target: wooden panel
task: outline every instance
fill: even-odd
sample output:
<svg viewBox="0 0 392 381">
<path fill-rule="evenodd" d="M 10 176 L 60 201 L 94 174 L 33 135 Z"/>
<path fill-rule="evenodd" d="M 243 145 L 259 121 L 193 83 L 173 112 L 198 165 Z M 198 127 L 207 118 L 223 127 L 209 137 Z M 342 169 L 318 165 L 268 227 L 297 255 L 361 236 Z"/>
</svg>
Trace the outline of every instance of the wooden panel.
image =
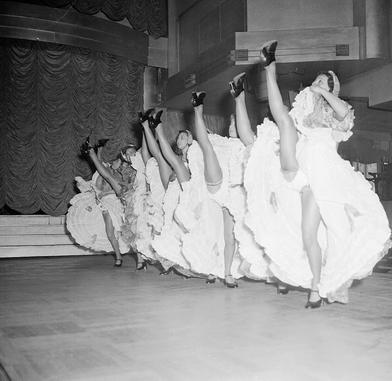
<svg viewBox="0 0 392 381">
<path fill-rule="evenodd" d="M 186 78 L 191 74 L 195 74 L 195 86 L 197 86 L 233 65 L 229 60 L 230 56 L 230 52 L 234 47 L 234 36 L 227 39 L 210 50 L 200 55 L 198 60 L 186 69 L 171 77 L 168 82 L 167 93 L 167 98 L 170 99 L 182 93 L 186 90 L 185 83 Z M 174 107 L 172 102 L 169 107 Z"/>
<path fill-rule="evenodd" d="M 0 245 L 2 241 L 1 236 L 8 235 L 19 235 L 30 234 L 28 235 L 37 234 L 66 234 L 65 224 L 57 225 L 47 224 L 49 225 L 42 225 L 20 226 L 0 226 Z"/>
<path fill-rule="evenodd" d="M 168 65 L 168 38 L 162 38 L 156 39 L 149 36 L 148 57 L 148 66 L 156 67 L 165 68 L 167 69 Z"/>
<path fill-rule="evenodd" d="M 25 234 L 19 234 L 15 235 L 2 235 L 0 238 L 0 242 L 1 246 L 34 246 L 57 245 L 73 245 L 74 243 L 69 235 L 65 234 L 31 234 L 33 235 Z"/>
<path fill-rule="evenodd" d="M 221 12 L 220 18 L 221 22 L 221 38 L 222 40 L 235 33 L 236 32 L 242 32 L 246 31 L 246 7 L 245 0 L 227 0 L 220 6 Z"/>
<path fill-rule="evenodd" d="M 325 27 L 348 27 L 353 26 L 353 4 L 358 0 L 265 0 L 247 0 L 248 27 L 248 31 L 299 29 Z"/>
<path fill-rule="evenodd" d="M 79 255 L 89 255 L 105 252 L 95 252 L 76 245 L 66 229 L 65 224 L 65 216 L 60 216 L 54 217 L 46 215 L 18 215 L 12 216 L 2 215 L 0 218 L 0 258 L 15 257 L 21 257 Z"/>
<path fill-rule="evenodd" d="M 219 43 L 221 38 L 220 33 L 219 7 L 213 10 L 200 21 L 199 26 L 199 54 L 203 53 L 214 46 Z"/>
<path fill-rule="evenodd" d="M 103 252 L 94 252 L 75 245 L 49 245 L 47 246 L 0 246 L 0 258 L 25 257 L 38 257 L 61 256 L 75 256 L 84 255 L 107 254 Z"/>
<path fill-rule="evenodd" d="M 40 215 L 0 215 L 0 226 L 18 226 L 41 225 L 63 225 L 65 222 L 65 215 L 54 217 L 56 216 Z"/>
<path fill-rule="evenodd" d="M 143 64 L 147 64 L 148 46 L 148 37 L 143 33 L 135 31 L 128 27 L 96 17 L 83 15 L 71 9 L 60 9 L 33 5 L 8 2 L 0 2 L 0 35 L 3 37 L 32 40 L 36 40 L 82 47 L 94 50 L 102 51 L 124 57 Z"/>
<path fill-rule="evenodd" d="M 388 37 L 390 20 L 388 12 L 390 5 L 390 0 L 368 0 L 366 3 L 366 52 L 365 58 L 389 58 L 389 44 Z"/>
<path fill-rule="evenodd" d="M 213 53 L 217 46 L 233 36 L 236 31 L 245 31 L 245 0 L 221 0 L 217 1 L 209 0 L 203 0 L 192 7 L 179 18 L 179 42 L 180 70 L 186 69 L 193 65 L 200 59 L 199 55 L 205 53 Z"/>
<path fill-rule="evenodd" d="M 249 64 L 259 62 L 259 57 L 260 47 L 264 42 L 275 39 L 279 41 L 277 56 L 281 63 L 295 62 L 351 60 L 359 59 L 359 27 L 351 27 L 349 28 L 325 28 L 294 30 L 278 30 L 254 32 L 244 32 L 236 33 L 236 50 L 248 50 L 248 59 L 241 60 L 237 60 L 235 64 Z M 348 55 L 337 55 L 337 45 L 348 45 Z"/>
</svg>

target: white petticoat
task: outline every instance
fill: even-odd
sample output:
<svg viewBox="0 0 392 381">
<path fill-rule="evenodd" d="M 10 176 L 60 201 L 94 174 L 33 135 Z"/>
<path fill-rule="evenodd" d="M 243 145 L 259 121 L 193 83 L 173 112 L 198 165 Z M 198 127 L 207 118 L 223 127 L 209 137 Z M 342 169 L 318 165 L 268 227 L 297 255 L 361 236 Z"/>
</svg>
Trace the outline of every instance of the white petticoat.
<svg viewBox="0 0 392 381">
<path fill-rule="evenodd" d="M 249 278 L 258 279 L 266 279 L 269 275 L 267 259 L 265 258 L 263 249 L 256 242 L 251 232 L 244 222 L 246 207 L 246 197 L 243 185 L 243 180 L 245 161 L 247 151 L 245 147 L 239 139 L 226 138 L 218 135 L 211 134 L 209 137 L 212 144 L 222 171 L 222 183 L 218 191 L 214 193 L 210 193 L 210 197 L 214 200 L 221 206 L 226 208 L 234 218 L 234 235 L 238 244 L 237 253 L 240 257 L 241 262 L 240 271 Z"/>
<path fill-rule="evenodd" d="M 134 251 L 142 254 L 147 258 L 154 259 L 154 253 L 151 247 L 151 227 L 147 225 L 148 220 L 146 210 L 147 186 L 145 172 L 145 166 L 139 149 L 132 159 L 131 166 L 137 171 L 135 179 L 133 192 L 130 193 L 126 200 L 126 208 L 125 213 L 126 223 L 125 227 L 129 232 L 129 236 L 134 238 L 130 243 Z M 127 234 L 124 231 L 124 236 Z"/>
<path fill-rule="evenodd" d="M 175 213 L 176 220 L 182 228 L 184 233 L 182 237 L 182 252 L 187 261 L 194 272 L 207 275 L 211 274 L 221 278 L 225 277 L 224 246 L 225 248 L 223 225 L 223 219 L 222 208 L 211 198 L 206 186 L 204 178 L 204 164 L 202 152 L 197 142 L 194 141 L 188 152 L 188 160 L 191 173 L 191 179 L 187 182 L 182 184 L 183 190 L 180 195 L 179 203 Z M 238 255 L 235 255 L 232 263 L 231 272 L 234 278 L 238 278 L 242 276 L 238 270 L 240 265 L 240 259 Z"/>
<path fill-rule="evenodd" d="M 166 191 L 163 202 L 164 222 L 160 235 L 155 235 L 151 244 L 156 253 L 157 257 L 165 268 L 172 266 L 173 264 L 178 265 L 185 269 L 190 269 L 189 263 L 187 262 L 182 253 L 182 241 L 183 231 L 176 221 L 174 219 L 174 212 L 178 204 L 181 190 L 178 181 L 176 180 L 170 182 Z M 169 264 L 166 266 L 167 260 Z"/>
<path fill-rule="evenodd" d="M 332 301 L 348 302 L 347 290 L 353 279 L 360 279 L 370 274 L 375 264 L 386 251 L 389 244 L 390 229 L 387 217 L 378 197 L 372 190 L 366 179 L 359 173 L 354 171 L 350 164 L 339 156 L 336 151 L 336 140 L 332 135 L 332 130 L 325 128 L 306 129 L 306 135 L 302 134 L 297 145 L 297 157 L 300 168 L 313 193 L 320 210 L 322 221 L 319 231 L 319 242 L 322 249 L 322 268 L 319 289 L 320 295 Z M 253 232 L 257 242 L 262 245 L 271 261 L 270 268 L 276 277 L 289 284 L 310 288 L 312 275 L 306 253 L 303 248 L 301 225 L 301 197 L 298 187 L 288 185 L 281 173 L 279 158 L 277 154 L 278 129 L 274 123 L 267 120 L 258 128 L 257 139 L 252 148 L 246 169 L 244 182 L 247 193 L 248 211 L 246 221 Z"/>
<path fill-rule="evenodd" d="M 147 193 L 146 202 L 147 223 L 152 229 L 152 234 L 156 234 L 160 233 L 163 226 L 163 221 L 164 221 L 162 205 L 165 192 L 160 176 L 158 164 L 155 158 L 151 158 L 147 161 L 146 168 L 146 179 L 149 186 L 149 192 Z"/>
<path fill-rule="evenodd" d="M 123 222 L 124 210 L 122 203 L 114 193 L 107 194 L 99 200 L 97 200 L 96 194 L 92 187 L 91 189 L 76 195 L 70 201 L 71 205 L 66 216 L 66 225 L 68 230 L 77 243 L 82 246 L 97 251 L 113 252 L 113 248 L 110 243 L 107 236 L 104 219 L 102 214 L 105 210 L 109 214 L 113 224 L 115 235 L 119 243 L 120 253 L 127 253 L 131 247 L 122 239 L 121 230 Z"/>
</svg>

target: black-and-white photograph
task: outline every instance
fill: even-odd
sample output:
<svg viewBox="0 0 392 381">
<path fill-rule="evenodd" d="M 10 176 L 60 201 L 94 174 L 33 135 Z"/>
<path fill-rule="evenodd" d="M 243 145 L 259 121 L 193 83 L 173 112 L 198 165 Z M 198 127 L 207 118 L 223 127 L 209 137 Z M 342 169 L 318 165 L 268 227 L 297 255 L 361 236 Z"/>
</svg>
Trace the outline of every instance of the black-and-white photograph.
<svg viewBox="0 0 392 381">
<path fill-rule="evenodd" d="M 0 381 L 392 381 L 392 0 L 0 0 Z"/>
</svg>

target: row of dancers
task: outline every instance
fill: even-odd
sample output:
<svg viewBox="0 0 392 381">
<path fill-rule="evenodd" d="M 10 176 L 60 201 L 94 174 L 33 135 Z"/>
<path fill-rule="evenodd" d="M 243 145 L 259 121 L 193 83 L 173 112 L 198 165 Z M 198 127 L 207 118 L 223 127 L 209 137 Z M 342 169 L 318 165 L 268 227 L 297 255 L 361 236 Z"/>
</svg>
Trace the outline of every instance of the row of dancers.
<svg viewBox="0 0 392 381">
<path fill-rule="evenodd" d="M 238 74 L 229 85 L 235 104 L 235 123 L 230 123 L 229 138 L 210 133 L 206 127 L 203 110 L 206 92 L 193 92 L 191 101 L 195 117 L 194 138 L 189 130 L 179 130 L 174 150 L 167 139 L 161 119 L 162 110 L 155 114 L 150 110 L 139 114 L 143 133 L 141 148 L 130 145 L 122 150 L 118 159 L 110 164 L 103 163 L 99 157 L 103 142 L 93 146 L 87 140 L 83 148 L 98 170 L 90 182 L 77 178 L 81 192 L 72 199 L 67 218 L 68 229 L 79 244 L 94 250 L 115 251 L 115 266 L 122 266 L 121 254 L 132 250 L 137 253 L 137 269 L 145 268 L 148 261 L 160 263 L 165 274 L 173 270 L 185 276 L 204 277 L 209 284 L 221 278 L 227 287 L 236 288 L 241 277 L 277 283 L 278 293 L 286 294 L 290 286 L 308 290 L 307 308 L 319 308 L 323 301 L 348 303 L 348 289 L 354 280 L 368 276 L 377 262 L 391 247 L 389 223 L 380 201 L 365 178 L 338 155 L 337 145 L 352 135 L 354 116 L 351 106 L 339 98 L 340 84 L 334 71 L 320 73 L 310 86 L 302 90 L 296 97 L 291 111 L 284 105 L 277 80 L 275 53 L 278 41 L 271 41 L 261 46 L 260 61 L 266 72 L 268 99 L 271 114 L 253 131 L 246 108 L 245 73 Z"/>
</svg>

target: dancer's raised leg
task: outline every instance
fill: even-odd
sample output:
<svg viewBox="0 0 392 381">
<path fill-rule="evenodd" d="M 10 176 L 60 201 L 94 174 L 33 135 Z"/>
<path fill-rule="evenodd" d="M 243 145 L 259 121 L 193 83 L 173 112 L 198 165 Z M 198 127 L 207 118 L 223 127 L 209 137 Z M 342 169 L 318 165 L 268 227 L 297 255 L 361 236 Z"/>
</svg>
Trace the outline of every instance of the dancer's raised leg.
<svg viewBox="0 0 392 381">
<path fill-rule="evenodd" d="M 167 189 L 169 182 L 170 177 L 172 174 L 173 170 L 163 156 L 161 150 L 149 125 L 149 121 L 147 120 L 142 123 L 144 131 L 143 135 L 146 141 L 149 151 L 156 160 L 157 159 L 160 176 L 164 189 Z"/>
<path fill-rule="evenodd" d="M 141 152 L 142 160 L 143 158 L 144 165 L 146 165 L 148 160 L 152 157 L 150 152 L 149 151 L 146 140 L 145 134 L 143 132 L 142 137 Z"/>
<path fill-rule="evenodd" d="M 195 135 L 202 150 L 204 162 L 204 174 L 208 189 L 211 193 L 215 193 L 220 189 L 222 182 L 223 174 L 215 152 L 211 143 L 208 137 L 207 129 L 203 117 L 203 100 L 205 96 L 204 92 L 192 94 L 192 105 L 194 106 L 195 118 Z M 234 279 L 231 274 L 231 269 L 235 252 L 234 225 L 234 220 L 226 208 L 222 207 L 224 226 L 224 238 L 225 242 L 224 253 L 225 275 L 225 285 L 230 288 L 238 287 L 238 283 Z"/>
<path fill-rule="evenodd" d="M 229 84 L 230 88 L 230 92 L 234 98 L 235 102 L 236 112 L 236 125 L 239 137 L 243 144 L 247 146 L 253 143 L 255 138 L 255 134 L 252 130 L 246 106 L 244 86 L 244 82 L 246 77 L 246 73 L 242 73 L 233 78 L 233 80 Z"/>
<path fill-rule="evenodd" d="M 294 173 L 298 170 L 298 163 L 296 157 L 296 144 L 298 140 L 298 135 L 293 121 L 288 112 L 287 108 L 284 104 L 282 98 L 277 82 L 276 75 L 276 70 L 275 51 L 277 43 L 276 40 L 263 45 L 261 49 L 261 57 L 265 67 L 267 83 L 268 99 L 270 109 L 273 117 L 279 129 L 280 135 L 280 160 L 282 171 Z"/>
<path fill-rule="evenodd" d="M 156 131 L 162 153 L 164 157 L 173 169 L 176 174 L 178 181 L 182 183 L 190 180 L 190 173 L 183 161 L 181 157 L 176 154 L 172 149 L 164 133 L 162 124 L 159 119 L 159 122 L 156 127 Z"/>
<path fill-rule="evenodd" d="M 215 152 L 209 139 L 203 115 L 203 100 L 205 96 L 204 92 L 192 93 L 192 105 L 194 106 L 195 124 L 195 134 L 198 142 L 203 153 L 204 163 L 204 172 L 205 180 L 212 193 L 216 192 L 218 190 L 222 180 L 222 171 Z"/>
</svg>

